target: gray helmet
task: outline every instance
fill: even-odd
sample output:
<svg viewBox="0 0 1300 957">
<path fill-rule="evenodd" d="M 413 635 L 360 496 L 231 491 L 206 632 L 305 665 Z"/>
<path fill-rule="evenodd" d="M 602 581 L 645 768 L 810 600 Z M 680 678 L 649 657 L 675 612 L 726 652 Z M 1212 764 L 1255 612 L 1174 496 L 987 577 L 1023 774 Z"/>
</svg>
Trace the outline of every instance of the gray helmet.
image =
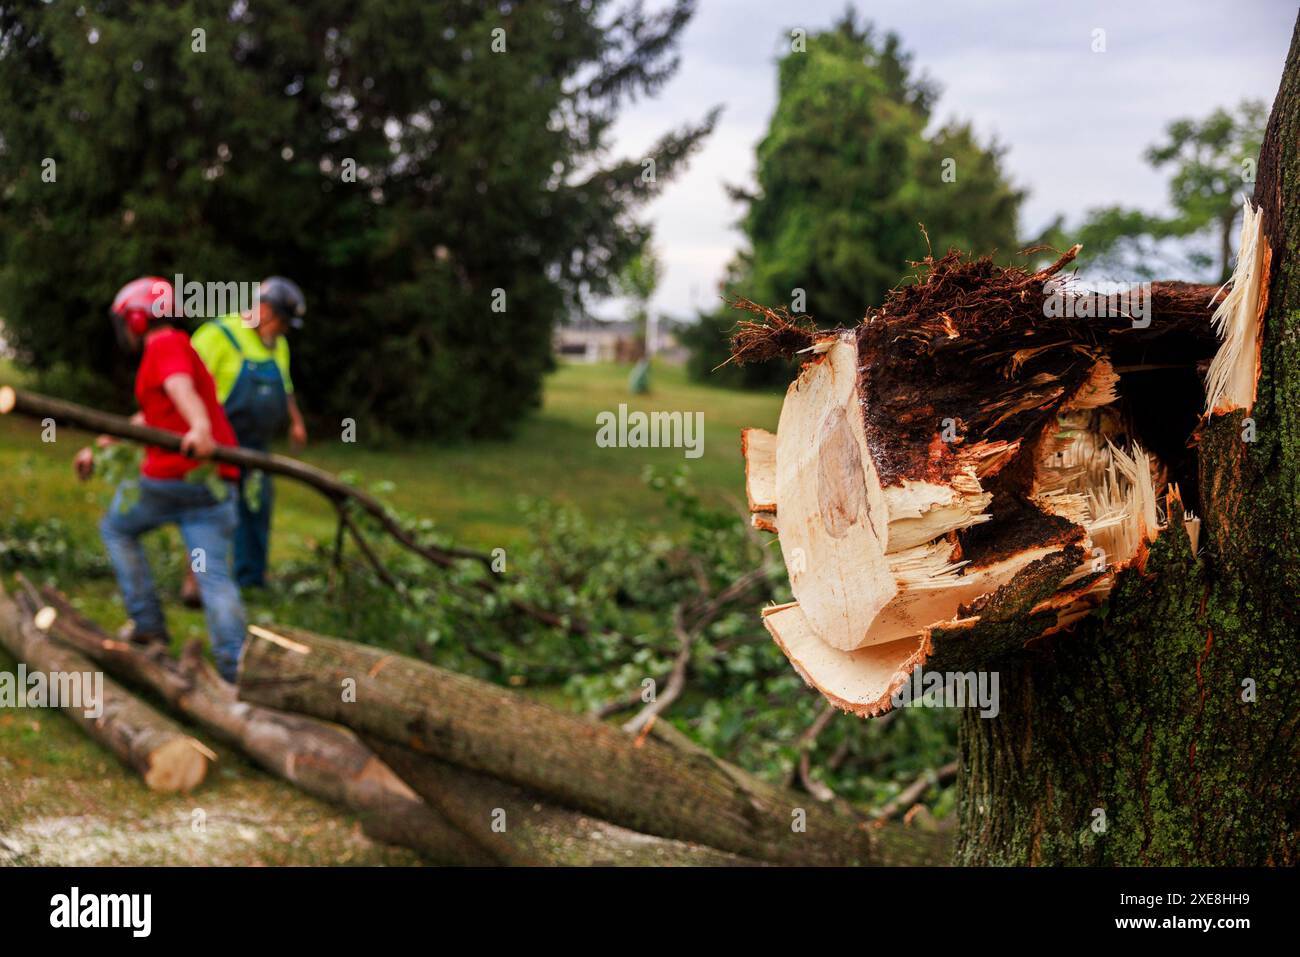
<svg viewBox="0 0 1300 957">
<path fill-rule="evenodd" d="M 302 319 L 306 311 L 305 297 L 300 287 L 290 279 L 280 276 L 273 276 L 263 280 L 260 287 L 260 300 L 269 304 L 295 329 L 300 329 L 304 323 Z"/>
</svg>

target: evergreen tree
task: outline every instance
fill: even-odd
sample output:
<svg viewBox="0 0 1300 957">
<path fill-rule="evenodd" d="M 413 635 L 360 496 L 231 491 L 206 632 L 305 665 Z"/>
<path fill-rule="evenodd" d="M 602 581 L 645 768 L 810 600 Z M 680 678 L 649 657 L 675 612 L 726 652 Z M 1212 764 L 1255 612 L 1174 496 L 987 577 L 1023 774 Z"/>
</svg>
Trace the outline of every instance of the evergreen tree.
<svg viewBox="0 0 1300 957">
<path fill-rule="evenodd" d="M 485 4 L 469 0 L 209 0 L 55 3 L 28 0 L 0 7 L 0 312 L 20 360 L 73 394 L 125 395 L 126 362 L 115 354 L 104 310 L 118 285 L 143 273 L 225 283 L 284 273 L 301 283 L 309 299 L 308 328 L 294 339 L 296 382 L 308 411 L 356 419 L 362 439 L 383 434 L 456 436 L 501 433 L 538 401 L 556 321 L 604 291 L 649 234 L 635 216 L 713 125 L 713 115 L 663 136 L 648 155 L 612 161 L 607 155 L 610 127 L 622 106 L 656 91 L 676 68 L 675 42 L 694 9 L 688 0 L 654 13 L 601 0 Z"/>
<path fill-rule="evenodd" d="M 914 76 L 911 59 L 892 32 L 879 40 L 869 25 L 858 26 L 851 11 L 831 28 L 795 42 L 779 63 L 778 101 L 767 132 L 757 149 L 757 191 L 732 193 L 747 206 L 741 224 L 748 245 L 731 265 L 723 287 L 726 299 L 742 296 L 768 306 L 789 304 L 794 312 L 810 314 L 822 325 L 853 325 L 909 273 L 908 264 L 928 254 L 927 235 L 937 254 L 953 246 L 968 252 L 1010 254 L 1016 250 L 1016 218 L 1023 194 L 1009 185 L 1002 172 L 1000 149 L 981 145 L 968 125 L 952 122 L 926 134 L 938 88 L 926 78 Z M 726 336 L 739 314 L 725 307 L 686 333 L 695 376 L 705 376 L 727 357 Z M 712 375 L 736 382 L 774 384 L 788 381 L 787 370 L 756 364 L 738 369 L 728 366 Z"/>
</svg>

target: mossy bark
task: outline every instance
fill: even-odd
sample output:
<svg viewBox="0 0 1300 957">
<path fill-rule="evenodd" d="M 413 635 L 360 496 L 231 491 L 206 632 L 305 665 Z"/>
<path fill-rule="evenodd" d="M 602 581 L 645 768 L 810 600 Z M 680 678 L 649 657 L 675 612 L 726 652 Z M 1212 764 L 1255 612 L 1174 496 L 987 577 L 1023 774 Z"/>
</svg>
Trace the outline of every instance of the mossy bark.
<svg viewBox="0 0 1300 957">
<path fill-rule="evenodd" d="M 1300 460 L 1300 188 L 1300 30 L 1293 40 L 1266 137 L 1255 192 L 1272 258 L 1257 400 L 1252 410 L 1213 417 L 1202 429 L 1199 447 L 1200 507 L 1204 524 L 1200 552 L 1194 556 L 1177 513 L 1154 545 L 1144 568 L 1122 573 L 1105 608 L 1071 632 L 1035 642 L 986 666 L 1000 671 L 1000 715 L 988 720 L 969 712 L 963 720 L 958 863 L 975 864 L 1189 865 L 1280 865 L 1300 863 Z M 1021 621 L 1022 640 L 1041 624 Z"/>
</svg>

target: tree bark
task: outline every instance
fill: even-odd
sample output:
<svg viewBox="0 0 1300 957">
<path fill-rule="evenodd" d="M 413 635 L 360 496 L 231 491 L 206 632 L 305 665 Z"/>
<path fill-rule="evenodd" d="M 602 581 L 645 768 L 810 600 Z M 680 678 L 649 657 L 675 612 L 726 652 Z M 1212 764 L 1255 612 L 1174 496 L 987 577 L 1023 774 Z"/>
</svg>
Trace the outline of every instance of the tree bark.
<svg viewBox="0 0 1300 957">
<path fill-rule="evenodd" d="M 254 628 L 242 658 L 239 686 L 242 699 L 345 724 L 370 739 L 390 742 L 424 755 L 528 790 L 548 801 L 645 834 L 709 847 L 754 860 L 786 864 L 875 864 L 932 863 L 941 860 L 943 837 L 893 827 L 875 827 L 843 806 L 809 806 L 808 798 L 766 784 L 704 752 L 675 747 L 650 734 L 634 738 L 617 728 L 565 714 L 501 688 L 384 651 L 295 630 Z M 476 821 L 488 820 L 491 808 L 481 801 L 473 811 Z M 435 778 L 440 763 L 427 772 Z"/>
<path fill-rule="evenodd" d="M 1272 254 L 1256 400 L 1253 408 L 1212 416 L 1200 432 L 1199 463 L 1204 549 L 1195 555 L 1176 521 L 1155 543 L 1144 571 L 1127 571 L 1117 580 L 1105 614 L 1002 661 L 1002 713 L 992 720 L 963 716 L 958 860 L 967 864 L 1292 865 L 1300 862 L 1300 454 L 1300 274 L 1295 253 L 1300 236 L 1300 32 L 1298 23 L 1265 137 L 1254 198 L 1262 213 L 1262 233 Z M 1011 645 L 1033 632 L 1029 621 L 1003 625 Z"/>
<path fill-rule="evenodd" d="M 198 786 L 206 775 L 211 752 L 174 723 L 106 677 L 102 679 L 102 697 L 96 709 L 84 697 L 79 706 L 68 702 L 60 708 L 92 738 L 141 775 L 149 789 L 162 792 L 189 791 Z M 57 673 L 66 676 L 100 674 L 93 663 L 83 656 L 50 640 L 0 585 L 0 642 L 15 658 L 52 681 Z M 89 717 L 86 710 L 102 710 L 98 717 Z"/>
<path fill-rule="evenodd" d="M 550 803 L 525 790 L 480 773 L 466 770 L 379 738 L 366 737 L 367 744 L 435 808 L 464 833 L 492 852 L 502 864 L 517 866 L 753 866 L 758 862 L 705 846 L 639 833 Z"/>
</svg>

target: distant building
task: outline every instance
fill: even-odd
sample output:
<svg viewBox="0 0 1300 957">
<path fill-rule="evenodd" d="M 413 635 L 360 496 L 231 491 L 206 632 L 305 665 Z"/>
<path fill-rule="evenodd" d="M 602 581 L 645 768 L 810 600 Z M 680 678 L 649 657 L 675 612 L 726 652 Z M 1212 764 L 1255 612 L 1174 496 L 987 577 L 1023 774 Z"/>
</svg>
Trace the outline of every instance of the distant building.
<svg viewBox="0 0 1300 957">
<path fill-rule="evenodd" d="M 641 348 L 635 323 L 625 320 L 605 320 L 587 316 L 576 319 L 557 328 L 554 337 L 555 352 L 559 358 L 580 362 L 636 362 L 641 356 Z M 654 355 L 656 359 L 675 364 L 684 363 L 687 352 L 679 345 L 675 333 L 676 324 L 669 320 L 660 319 L 654 332 Z"/>
<path fill-rule="evenodd" d="M 556 354 L 561 358 L 583 362 L 609 362 L 626 359 L 636 344 L 636 326 L 630 321 L 604 320 L 585 316 L 559 326 L 556 330 L 554 340 Z"/>
</svg>

